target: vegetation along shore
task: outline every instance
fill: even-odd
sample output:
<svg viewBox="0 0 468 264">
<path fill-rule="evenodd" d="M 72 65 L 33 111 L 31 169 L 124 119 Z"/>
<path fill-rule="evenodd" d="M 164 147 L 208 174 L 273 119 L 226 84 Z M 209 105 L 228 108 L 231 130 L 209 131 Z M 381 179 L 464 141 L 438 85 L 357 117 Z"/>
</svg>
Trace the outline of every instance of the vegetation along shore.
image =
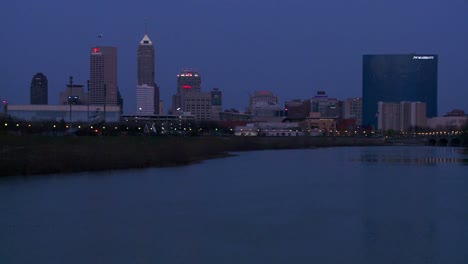
<svg viewBox="0 0 468 264">
<path fill-rule="evenodd" d="M 384 141 L 380 138 L 326 137 L 219 137 L 212 136 L 202 137 L 175 137 L 170 136 L 152 137 L 148 136 L 68 137 L 26 136 L 0 135 L 0 176 L 27 175 L 89 171 L 154 167 L 160 167 L 184 165 L 208 159 L 228 156 L 230 152 L 257 150 L 282 149 L 291 149 L 340 146 L 368 146 L 383 145 Z"/>
</svg>

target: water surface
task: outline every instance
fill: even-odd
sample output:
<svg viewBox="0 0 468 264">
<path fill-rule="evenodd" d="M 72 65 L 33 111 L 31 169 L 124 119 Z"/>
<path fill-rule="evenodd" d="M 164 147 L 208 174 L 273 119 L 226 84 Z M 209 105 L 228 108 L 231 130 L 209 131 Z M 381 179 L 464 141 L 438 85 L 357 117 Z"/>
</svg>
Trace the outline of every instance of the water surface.
<svg viewBox="0 0 468 264">
<path fill-rule="evenodd" d="M 467 156 L 458 148 L 426 147 L 351 147 L 304 150 L 263 151 L 241 153 L 234 157 L 213 160 L 182 167 L 25 177 L 7 177 L 0 180 L 0 263 L 454 263 L 468 263 L 468 175 Z"/>
</svg>

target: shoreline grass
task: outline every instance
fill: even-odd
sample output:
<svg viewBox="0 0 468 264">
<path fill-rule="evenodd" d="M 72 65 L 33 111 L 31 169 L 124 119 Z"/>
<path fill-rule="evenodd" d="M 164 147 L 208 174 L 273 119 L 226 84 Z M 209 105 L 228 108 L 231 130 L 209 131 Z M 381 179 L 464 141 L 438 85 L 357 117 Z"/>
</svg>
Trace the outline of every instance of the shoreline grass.
<svg viewBox="0 0 468 264">
<path fill-rule="evenodd" d="M 315 147 L 384 145 L 383 140 L 376 138 L 335 138 L 313 137 L 291 137 L 287 138 L 257 137 L 157 137 L 131 136 L 105 137 L 55 137 L 33 136 L 0 136 L 0 176 L 30 175 L 125 169 L 138 168 L 179 166 L 198 162 L 208 159 L 231 156 L 230 152 L 258 150 L 314 148 Z"/>
</svg>

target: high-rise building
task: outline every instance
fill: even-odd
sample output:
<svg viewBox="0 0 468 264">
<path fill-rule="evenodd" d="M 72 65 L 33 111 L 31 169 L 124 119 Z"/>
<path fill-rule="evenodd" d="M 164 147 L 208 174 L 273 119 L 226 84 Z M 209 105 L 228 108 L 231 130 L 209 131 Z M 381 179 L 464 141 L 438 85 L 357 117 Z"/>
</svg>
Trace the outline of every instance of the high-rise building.
<svg viewBox="0 0 468 264">
<path fill-rule="evenodd" d="M 152 42 L 146 33 L 143 38 L 140 42 L 137 53 L 137 84 L 138 82 L 137 91 L 137 112 L 144 114 L 159 114 L 159 103 L 160 99 L 159 92 L 159 88 L 155 82 L 155 53 L 154 46 Z"/>
<path fill-rule="evenodd" d="M 95 47 L 90 49 L 90 84 L 89 97 L 91 105 L 119 105 L 117 78 L 117 47 Z"/>
<path fill-rule="evenodd" d="M 31 83 L 30 90 L 30 104 L 44 104 L 44 105 L 48 104 L 48 81 L 46 77 L 43 73 L 38 73 L 33 76 Z"/>
<path fill-rule="evenodd" d="M 193 92 L 201 92 L 201 75 L 196 70 L 184 69 L 183 69 L 180 74 L 177 75 L 178 93 Z"/>
<path fill-rule="evenodd" d="M 154 95 L 155 90 L 153 86 L 149 86 L 149 85 L 144 84 L 142 85 L 138 85 L 136 90 L 137 112 L 138 115 L 151 115 L 155 114 Z"/>
<path fill-rule="evenodd" d="M 218 89 L 214 89 L 210 92 L 202 92 L 201 87 L 201 77 L 197 70 L 187 70 L 183 69 L 180 74 L 177 75 L 177 94 L 173 95 L 172 113 L 176 114 L 185 113 L 190 113 L 195 116 L 195 120 L 219 120 L 219 114 L 222 110 L 222 92 Z"/>
<path fill-rule="evenodd" d="M 400 131 L 401 127 L 400 116 L 400 103 L 394 102 L 378 102 L 378 111 L 376 115 L 378 119 L 378 130 L 384 131 L 391 130 Z"/>
<path fill-rule="evenodd" d="M 363 93 L 363 126 L 371 125 L 375 126 L 377 121 L 375 116 L 378 111 L 378 101 L 389 102 L 412 101 L 425 102 L 427 105 L 426 113 L 428 117 L 433 117 L 437 115 L 437 91 L 438 69 L 438 55 L 428 55 L 409 54 L 405 55 L 363 55 L 363 81 L 362 85 Z"/>
<path fill-rule="evenodd" d="M 386 131 L 391 129 L 397 131 L 408 131 L 423 128 L 427 126 L 426 111 L 426 103 L 422 102 L 415 102 L 403 101 L 401 102 L 378 102 L 378 112 L 376 115 L 378 118 L 378 129 L 382 131 Z"/>
<path fill-rule="evenodd" d="M 362 124 L 362 98 L 347 98 L 343 103 L 342 113 L 342 117 L 346 119 L 350 119 L 350 118 L 354 119 L 357 126 L 361 126 Z"/>
<path fill-rule="evenodd" d="M 318 91 L 316 95 L 312 98 L 310 99 L 311 103 L 311 116 L 315 116 L 323 118 L 336 118 L 340 117 L 340 115 L 341 111 L 338 102 L 339 101 L 335 98 L 329 98 L 325 91 Z"/>
<path fill-rule="evenodd" d="M 184 104 L 185 96 L 190 93 L 196 92 L 201 92 L 201 75 L 195 70 L 186 69 L 182 69 L 180 74 L 177 75 L 177 94 L 173 95 L 172 110 L 173 113 L 180 110 L 185 111 L 186 108 Z"/>
<path fill-rule="evenodd" d="M 222 91 L 221 91 L 217 88 L 213 88 L 211 92 L 211 119 L 216 121 L 220 120 L 220 112 L 222 112 Z"/>
</svg>

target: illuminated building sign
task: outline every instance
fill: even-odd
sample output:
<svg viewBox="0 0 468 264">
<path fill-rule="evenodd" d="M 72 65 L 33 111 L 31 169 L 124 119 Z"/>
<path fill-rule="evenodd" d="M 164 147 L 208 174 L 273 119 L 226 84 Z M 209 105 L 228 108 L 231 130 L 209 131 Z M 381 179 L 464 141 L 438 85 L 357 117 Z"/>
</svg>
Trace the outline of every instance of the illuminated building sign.
<svg viewBox="0 0 468 264">
<path fill-rule="evenodd" d="M 196 73 L 188 72 L 184 73 L 183 73 L 179 75 L 176 76 L 178 77 L 196 77 L 200 76 Z"/>
<path fill-rule="evenodd" d="M 189 89 L 193 87 L 190 85 L 183 85 L 182 88 L 187 89 Z"/>
<path fill-rule="evenodd" d="M 99 48 L 95 47 L 94 49 L 93 47 L 93 53 L 99 53 Z"/>
<path fill-rule="evenodd" d="M 430 60 L 434 59 L 434 56 L 413 56 L 413 60 Z"/>
</svg>

